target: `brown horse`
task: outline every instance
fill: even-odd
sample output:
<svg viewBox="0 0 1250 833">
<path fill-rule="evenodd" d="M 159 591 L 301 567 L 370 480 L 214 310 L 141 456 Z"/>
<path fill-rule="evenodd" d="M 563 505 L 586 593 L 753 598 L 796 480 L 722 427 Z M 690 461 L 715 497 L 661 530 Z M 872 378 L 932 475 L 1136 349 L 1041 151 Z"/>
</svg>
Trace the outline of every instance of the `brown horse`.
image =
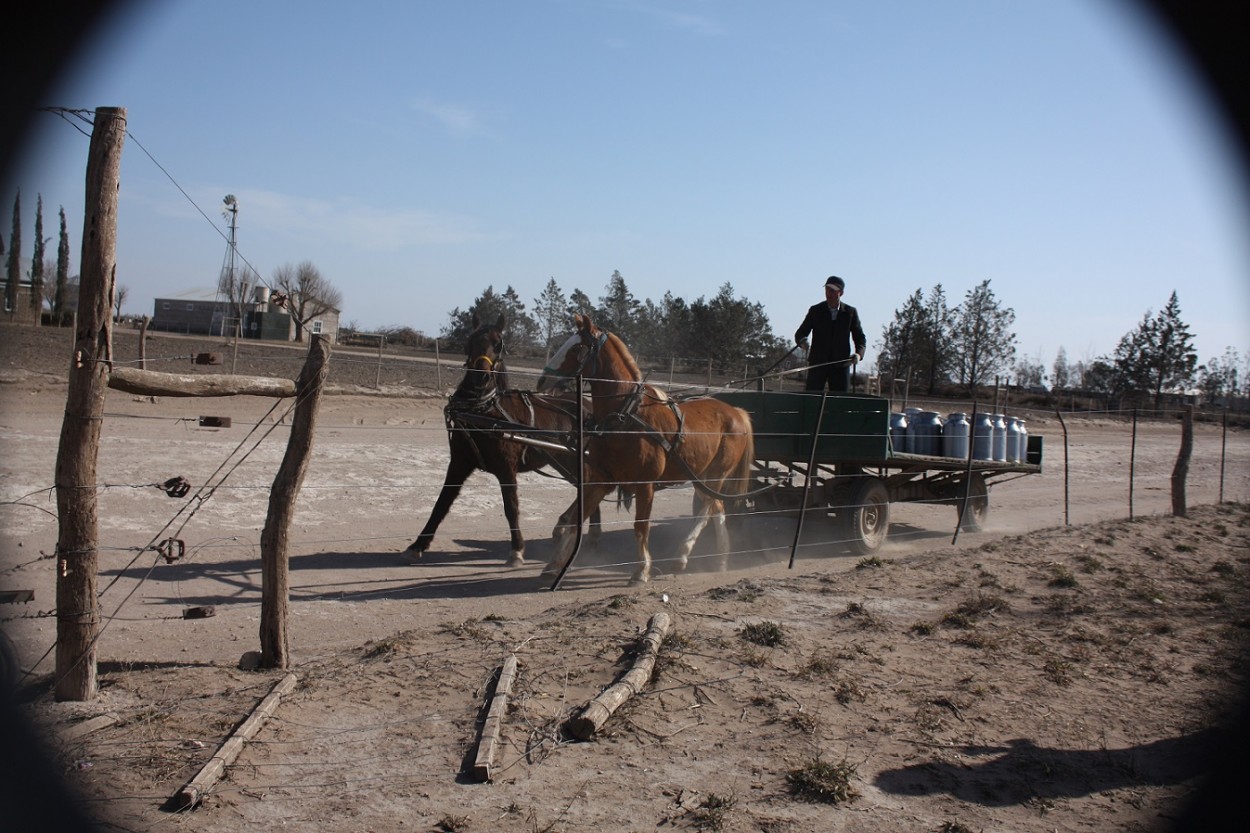
<svg viewBox="0 0 1250 833">
<path fill-rule="evenodd" d="M 594 428 L 588 447 L 584 483 L 586 508 L 596 506 L 614 487 L 633 494 L 635 505 L 634 529 L 640 563 L 632 578 L 633 584 L 650 580 L 651 556 L 647 542 L 655 490 L 691 482 L 697 488 L 694 502 L 695 526 L 678 550 L 678 570 L 684 570 L 694 543 L 709 521 L 713 521 L 724 570 L 729 548 L 723 501 L 744 494 L 749 484 L 754 453 L 751 422 L 747 412 L 709 396 L 676 402 L 660 389 L 643 383 L 640 369 L 620 338 L 595 326 L 589 316 L 576 315 L 574 321 L 576 332 L 557 353 L 539 381 L 538 390 L 548 389 L 554 382 L 581 374 L 587 379 L 592 392 Z M 576 502 L 563 513 L 554 532 L 556 554 L 543 572 L 545 576 L 559 575 L 572 555 L 574 523 L 579 521 Z"/>
<path fill-rule="evenodd" d="M 498 479 L 511 535 L 511 554 L 507 566 L 523 565 L 525 542 L 519 526 L 518 474 L 550 467 L 572 483 L 578 463 L 575 453 L 511 438 L 519 436 L 566 448 L 584 410 L 572 395 L 544 395 L 508 389 L 508 381 L 503 359 L 506 318 L 502 314 L 494 325 L 482 325 L 474 314 L 473 330 L 466 343 L 466 373 L 444 409 L 450 446 L 450 458 L 444 484 L 427 524 L 406 551 L 419 558 L 430 546 L 436 530 L 449 511 L 467 478 L 476 470 L 484 470 Z M 594 505 L 589 537 L 594 540 L 600 532 L 598 503 Z"/>
</svg>

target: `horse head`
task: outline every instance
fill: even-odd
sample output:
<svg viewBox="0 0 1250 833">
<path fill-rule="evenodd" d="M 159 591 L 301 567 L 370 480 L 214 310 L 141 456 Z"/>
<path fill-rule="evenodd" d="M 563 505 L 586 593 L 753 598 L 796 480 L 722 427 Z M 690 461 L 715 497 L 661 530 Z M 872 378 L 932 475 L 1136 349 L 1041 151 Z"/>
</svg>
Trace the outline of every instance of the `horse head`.
<svg viewBox="0 0 1250 833">
<path fill-rule="evenodd" d="M 483 324 L 475 312 L 472 318 L 473 329 L 466 342 L 465 350 L 466 358 L 465 364 L 466 374 L 453 396 L 460 399 L 480 397 L 507 387 L 507 378 L 503 360 L 505 349 L 503 335 L 506 325 L 506 316 L 501 314 L 495 324 Z"/>
<path fill-rule="evenodd" d="M 595 325 L 589 315 L 574 314 L 574 332 L 553 355 L 540 376 L 535 389 L 541 392 L 549 392 L 565 388 L 570 379 L 587 372 L 593 375 L 597 369 L 599 353 L 609 334 Z"/>
</svg>

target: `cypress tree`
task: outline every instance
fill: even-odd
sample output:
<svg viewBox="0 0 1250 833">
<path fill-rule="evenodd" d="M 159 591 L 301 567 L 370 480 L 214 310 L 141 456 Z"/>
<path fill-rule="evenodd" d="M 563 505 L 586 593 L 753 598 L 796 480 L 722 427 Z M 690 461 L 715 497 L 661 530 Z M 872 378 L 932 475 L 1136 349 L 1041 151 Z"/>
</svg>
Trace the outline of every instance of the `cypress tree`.
<svg viewBox="0 0 1250 833">
<path fill-rule="evenodd" d="M 34 323 L 37 325 L 41 323 L 44 278 L 43 274 L 44 246 L 42 218 L 42 197 L 40 193 L 37 197 L 37 208 L 35 222 L 35 238 L 30 271 L 30 307 L 34 314 Z"/>
<path fill-rule="evenodd" d="M 10 245 L 6 265 L 5 308 L 11 314 L 16 310 L 18 291 L 20 280 L 19 254 L 21 245 L 20 194 L 20 188 L 16 194 L 12 217 L 12 229 L 10 237 Z"/>
</svg>

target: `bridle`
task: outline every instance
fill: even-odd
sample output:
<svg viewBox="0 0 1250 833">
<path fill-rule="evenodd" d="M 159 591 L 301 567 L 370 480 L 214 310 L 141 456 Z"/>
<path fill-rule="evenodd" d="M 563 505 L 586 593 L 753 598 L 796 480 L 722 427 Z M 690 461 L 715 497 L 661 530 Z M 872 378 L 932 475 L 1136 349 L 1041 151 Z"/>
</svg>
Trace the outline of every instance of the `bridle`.
<svg viewBox="0 0 1250 833">
<path fill-rule="evenodd" d="M 481 374 L 475 376 L 467 375 L 453 393 L 447 409 L 465 410 L 480 412 L 488 410 L 499 395 L 500 387 L 496 380 L 496 375 L 505 373 L 504 356 L 507 347 L 500 336 L 494 358 L 484 353 L 474 356 L 467 356 L 463 367 L 472 374 Z M 494 339 L 490 339 L 491 346 L 495 344 Z M 471 378 L 474 384 L 469 385 Z"/>
<path fill-rule="evenodd" d="M 583 343 L 579 345 L 585 352 L 576 367 L 570 371 L 565 371 L 551 365 L 545 366 L 542 372 L 542 376 L 555 378 L 561 380 L 560 384 L 568 380 L 585 374 L 589 366 L 590 376 L 597 376 L 599 368 L 599 357 L 601 350 L 609 335 L 607 331 L 600 331 L 599 335 L 589 346 Z"/>
</svg>

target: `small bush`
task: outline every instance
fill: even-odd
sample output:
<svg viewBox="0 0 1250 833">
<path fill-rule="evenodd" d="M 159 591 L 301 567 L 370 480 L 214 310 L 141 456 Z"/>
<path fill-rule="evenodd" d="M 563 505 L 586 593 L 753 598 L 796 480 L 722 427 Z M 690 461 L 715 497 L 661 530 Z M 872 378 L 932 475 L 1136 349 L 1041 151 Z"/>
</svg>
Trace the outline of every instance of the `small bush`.
<svg viewBox="0 0 1250 833">
<path fill-rule="evenodd" d="M 790 771 L 787 775 L 787 783 L 794 794 L 807 800 L 836 805 L 854 800 L 860 795 L 851 784 L 852 779 L 856 777 L 856 767 L 844 760 L 833 765 L 818 758 L 804 766 Z"/>
<path fill-rule="evenodd" d="M 710 793 L 700 803 L 698 807 L 689 813 L 692 822 L 697 829 L 716 831 L 723 830 L 727 814 L 736 807 L 736 797 L 731 794 L 725 797 L 714 793 Z"/>
<path fill-rule="evenodd" d="M 1078 586 L 1078 582 L 1076 578 L 1067 567 L 1061 565 L 1057 565 L 1052 568 L 1052 576 L 1047 586 L 1059 588 L 1074 588 Z"/>
<path fill-rule="evenodd" d="M 778 647 L 786 644 L 787 638 L 782 626 L 773 622 L 764 621 L 762 622 L 749 624 L 743 627 L 740 633 L 741 638 L 752 643 L 767 647 Z"/>
</svg>

